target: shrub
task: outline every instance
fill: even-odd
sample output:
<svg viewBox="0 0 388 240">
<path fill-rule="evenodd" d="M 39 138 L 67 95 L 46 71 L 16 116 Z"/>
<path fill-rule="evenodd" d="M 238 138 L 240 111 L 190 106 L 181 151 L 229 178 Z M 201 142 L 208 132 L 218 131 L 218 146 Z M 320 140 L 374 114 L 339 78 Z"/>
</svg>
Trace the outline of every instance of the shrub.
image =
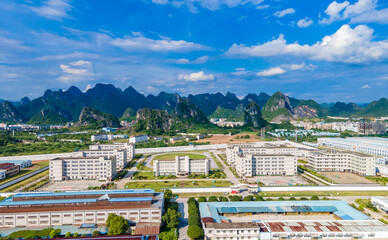
<svg viewBox="0 0 388 240">
<path fill-rule="evenodd" d="M 245 197 L 244 196 L 243 201 L 253 201 L 253 198 L 255 198 L 251 195 L 249 195 Z"/>
<path fill-rule="evenodd" d="M 99 236 L 100 234 L 101 233 L 97 230 L 95 230 L 92 232 L 92 236 Z"/>
<path fill-rule="evenodd" d="M 71 237 L 72 236 L 71 232 L 67 232 L 65 235 L 65 237 Z"/>
<path fill-rule="evenodd" d="M 301 197 L 300 200 L 307 201 L 305 200 L 309 200 L 305 197 Z"/>
<path fill-rule="evenodd" d="M 295 201 L 297 199 L 294 197 L 290 197 L 289 200 L 291 201 Z"/>
<path fill-rule="evenodd" d="M 201 218 L 197 215 L 192 214 L 188 219 L 188 223 L 190 227 L 192 225 L 201 226 L 200 219 Z"/>
<path fill-rule="evenodd" d="M 198 198 L 198 202 L 206 202 L 207 201 L 206 197 L 202 196 Z"/>
<path fill-rule="evenodd" d="M 283 201 L 286 200 L 282 197 L 279 197 L 278 200 L 279 201 Z"/>
</svg>

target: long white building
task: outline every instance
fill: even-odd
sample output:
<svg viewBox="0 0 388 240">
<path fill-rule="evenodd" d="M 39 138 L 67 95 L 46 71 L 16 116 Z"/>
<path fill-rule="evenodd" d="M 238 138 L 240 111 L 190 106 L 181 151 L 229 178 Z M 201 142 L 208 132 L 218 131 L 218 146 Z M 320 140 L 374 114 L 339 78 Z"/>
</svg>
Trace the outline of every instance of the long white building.
<svg viewBox="0 0 388 240">
<path fill-rule="evenodd" d="M 124 149 L 119 149 L 115 148 L 115 149 L 95 150 L 87 150 L 75 152 L 74 153 L 73 157 L 92 157 L 96 158 L 105 156 L 109 158 L 115 158 L 116 160 L 116 165 L 117 171 L 119 171 L 123 169 L 127 164 L 127 151 Z"/>
<path fill-rule="evenodd" d="M 309 156 L 307 166 L 312 169 L 316 171 L 331 171 L 350 172 L 358 174 L 362 176 L 376 176 L 376 170 L 375 157 L 369 155 L 347 151 L 342 151 L 332 150 L 330 151 L 319 151 L 311 152 Z"/>
<path fill-rule="evenodd" d="M 154 174 L 156 176 L 163 176 L 167 175 L 182 176 L 186 176 L 193 173 L 198 174 L 203 174 L 208 175 L 210 171 L 210 163 L 209 159 L 190 159 L 189 156 L 176 156 L 174 160 L 153 160 Z"/>
<path fill-rule="evenodd" d="M 100 190 L 98 191 L 64 192 L 23 193 L 20 193 L 12 196 L 0 202 L 0 228 L 29 227 L 44 227 L 68 225 L 95 224 L 105 224 L 110 213 L 122 216 L 132 224 L 145 223 L 152 223 L 158 227 L 162 221 L 161 217 L 163 210 L 164 198 L 163 193 L 157 193 L 152 190 Z"/>
<path fill-rule="evenodd" d="M 50 180 L 54 181 L 73 180 L 88 179 L 99 180 L 112 180 L 117 173 L 116 168 L 116 158 L 100 157 L 79 157 L 77 158 L 58 158 L 50 160 L 49 169 L 49 176 Z"/>
<path fill-rule="evenodd" d="M 336 148 L 350 151 L 368 154 L 378 156 L 384 157 L 388 157 L 388 138 L 366 137 L 350 137 L 345 139 L 341 138 L 318 138 L 318 142 L 319 146 Z"/>
</svg>

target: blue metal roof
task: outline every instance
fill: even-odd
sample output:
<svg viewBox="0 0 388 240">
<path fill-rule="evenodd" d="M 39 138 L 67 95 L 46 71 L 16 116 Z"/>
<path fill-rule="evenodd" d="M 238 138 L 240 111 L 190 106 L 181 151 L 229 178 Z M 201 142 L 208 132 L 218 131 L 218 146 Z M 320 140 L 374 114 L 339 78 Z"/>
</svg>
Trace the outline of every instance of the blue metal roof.
<svg viewBox="0 0 388 240">
<path fill-rule="evenodd" d="M 27 205 L 31 205 L 52 204 L 58 204 L 83 203 L 93 203 L 98 201 L 98 199 L 97 198 L 89 199 L 68 199 L 48 200 L 42 200 L 22 201 L 13 201 L 13 198 L 9 198 L 5 201 L 0 202 L 0 207 L 3 206 L 8 206 Z M 145 201 L 152 201 L 152 197 L 143 197 L 139 198 L 113 198 L 109 199 L 109 202 L 124 202 Z"/>
<path fill-rule="evenodd" d="M 55 196 L 59 196 L 80 195 L 86 195 L 103 194 L 101 195 L 108 194 L 125 194 L 132 193 L 136 194 L 147 193 L 153 193 L 156 191 L 149 189 L 143 189 L 139 190 L 135 189 L 125 190 L 126 189 L 122 190 L 105 190 L 85 191 L 80 191 L 56 192 L 52 192 L 32 193 L 25 193 L 15 194 L 14 197 L 34 197 Z"/>
<path fill-rule="evenodd" d="M 219 214 L 226 213 L 236 213 L 259 212 L 263 213 L 290 212 L 332 212 L 340 218 L 349 220 L 366 220 L 371 218 L 353 208 L 344 201 L 258 201 L 246 202 L 210 202 L 200 203 L 199 206 L 200 214 L 202 218 L 207 217 L 212 217 L 217 222 L 222 222 Z"/>
</svg>

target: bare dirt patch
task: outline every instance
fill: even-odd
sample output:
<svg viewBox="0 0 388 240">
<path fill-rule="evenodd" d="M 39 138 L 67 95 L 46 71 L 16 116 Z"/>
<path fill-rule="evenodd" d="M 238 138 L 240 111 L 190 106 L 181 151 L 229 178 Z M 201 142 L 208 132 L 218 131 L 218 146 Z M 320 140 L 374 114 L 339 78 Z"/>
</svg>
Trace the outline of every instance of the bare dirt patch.
<svg viewBox="0 0 388 240">
<path fill-rule="evenodd" d="M 375 183 L 363 177 L 353 173 L 347 172 L 317 172 L 321 175 L 339 184 L 375 184 Z"/>
<path fill-rule="evenodd" d="M 196 142 L 210 142 L 210 144 L 218 144 L 239 143 L 254 142 L 258 142 L 262 141 L 260 137 L 259 137 L 255 134 L 238 134 L 230 136 L 228 135 L 214 135 L 209 138 L 206 138 L 195 141 Z M 251 136 L 249 137 L 251 138 L 245 138 L 243 137 L 247 135 Z"/>
</svg>

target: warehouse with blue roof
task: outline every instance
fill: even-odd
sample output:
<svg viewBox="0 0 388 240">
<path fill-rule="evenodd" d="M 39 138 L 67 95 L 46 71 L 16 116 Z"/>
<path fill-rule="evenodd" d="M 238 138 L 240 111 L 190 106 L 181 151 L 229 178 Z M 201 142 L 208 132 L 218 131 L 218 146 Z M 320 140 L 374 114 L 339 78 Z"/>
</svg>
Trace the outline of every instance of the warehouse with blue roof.
<svg viewBox="0 0 388 240">
<path fill-rule="evenodd" d="M 350 206 L 344 201 L 255 201 L 253 202 L 204 202 L 199 204 L 199 209 L 203 226 L 205 233 L 205 239 L 213 240 L 233 240 L 238 239 L 242 240 L 247 239 L 253 240 L 266 239 L 290 239 L 294 238 L 303 239 L 388 239 L 388 226 L 381 222 L 373 219 Z"/>
</svg>

